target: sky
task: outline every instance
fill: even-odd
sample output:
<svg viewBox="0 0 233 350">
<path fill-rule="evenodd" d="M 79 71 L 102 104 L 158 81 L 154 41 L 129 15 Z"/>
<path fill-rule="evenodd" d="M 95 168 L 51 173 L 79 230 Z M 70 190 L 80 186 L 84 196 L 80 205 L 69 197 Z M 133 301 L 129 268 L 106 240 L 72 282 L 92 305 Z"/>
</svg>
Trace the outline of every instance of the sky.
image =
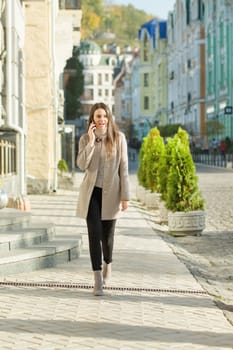
<svg viewBox="0 0 233 350">
<path fill-rule="evenodd" d="M 134 7 L 144 11 L 149 14 L 155 15 L 161 18 L 162 19 L 167 19 L 167 15 L 169 11 L 173 10 L 173 7 L 175 3 L 175 0 L 124 0 L 111 0 L 107 2 L 109 2 L 113 4 L 117 4 L 126 5 L 130 4 L 134 6 Z"/>
</svg>

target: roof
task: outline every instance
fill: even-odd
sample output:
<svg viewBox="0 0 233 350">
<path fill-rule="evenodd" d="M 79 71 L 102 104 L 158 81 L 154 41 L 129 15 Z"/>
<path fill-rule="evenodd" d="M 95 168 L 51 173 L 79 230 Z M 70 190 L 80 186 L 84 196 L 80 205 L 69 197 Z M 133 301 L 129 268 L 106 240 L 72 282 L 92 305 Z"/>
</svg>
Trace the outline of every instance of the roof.
<svg viewBox="0 0 233 350">
<path fill-rule="evenodd" d="M 80 44 L 80 53 L 83 54 L 101 54 L 101 49 L 99 45 L 92 41 L 81 41 Z"/>
<path fill-rule="evenodd" d="M 153 41 L 153 46 L 155 49 L 156 41 L 156 26 L 159 25 L 159 39 L 165 39 L 167 36 L 167 21 L 165 20 L 159 20 L 155 18 L 151 20 L 150 21 L 143 24 L 142 25 L 138 32 L 138 37 L 140 41 L 142 38 L 142 33 L 145 29 L 146 30 L 149 36 Z"/>
</svg>

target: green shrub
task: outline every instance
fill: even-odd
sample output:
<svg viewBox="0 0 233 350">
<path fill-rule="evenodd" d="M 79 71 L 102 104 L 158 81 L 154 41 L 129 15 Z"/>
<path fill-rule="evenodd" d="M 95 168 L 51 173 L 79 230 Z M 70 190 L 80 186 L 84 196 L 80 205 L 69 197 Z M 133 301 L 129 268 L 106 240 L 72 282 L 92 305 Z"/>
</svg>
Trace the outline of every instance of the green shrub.
<svg viewBox="0 0 233 350">
<path fill-rule="evenodd" d="M 173 212 L 178 211 L 183 211 L 204 210 L 204 200 L 200 191 L 198 187 L 198 179 L 196 175 L 196 171 L 194 163 L 190 152 L 188 135 L 187 132 L 180 128 L 171 143 L 169 147 L 171 146 L 170 150 L 171 154 L 169 169 L 168 171 L 167 184 L 166 207 Z"/>
<path fill-rule="evenodd" d="M 146 136 L 143 140 L 139 153 L 139 165 L 138 169 L 137 174 L 138 181 L 141 186 L 147 189 L 148 189 L 147 179 L 146 174 L 146 158 L 147 146 L 147 142 L 148 138 Z"/>
<path fill-rule="evenodd" d="M 159 181 L 158 176 L 160 161 L 161 158 L 164 153 L 165 148 L 163 139 L 160 135 L 158 128 L 154 128 L 152 129 L 151 129 L 148 135 L 147 144 L 147 148 L 145 158 L 146 175 L 147 183 L 148 188 L 153 192 L 158 192 L 158 185 Z"/>
<path fill-rule="evenodd" d="M 138 177 L 139 184 L 152 192 L 158 191 L 158 181 L 159 183 L 158 177 L 159 165 L 160 159 L 164 152 L 165 147 L 163 139 L 160 135 L 158 128 L 152 128 L 148 134 L 144 139 L 139 153 L 139 166 L 137 175 Z"/>
<path fill-rule="evenodd" d="M 167 194 L 167 186 L 169 170 L 171 165 L 172 150 L 172 146 L 173 140 L 174 139 L 168 138 L 164 148 L 164 151 L 160 159 L 158 173 L 158 190 L 161 195 L 161 199 L 166 202 Z"/>
<path fill-rule="evenodd" d="M 65 160 L 64 159 L 60 159 L 62 160 L 59 160 L 58 165 L 58 170 L 61 172 L 62 176 L 64 172 L 68 172 L 68 166 Z"/>
</svg>

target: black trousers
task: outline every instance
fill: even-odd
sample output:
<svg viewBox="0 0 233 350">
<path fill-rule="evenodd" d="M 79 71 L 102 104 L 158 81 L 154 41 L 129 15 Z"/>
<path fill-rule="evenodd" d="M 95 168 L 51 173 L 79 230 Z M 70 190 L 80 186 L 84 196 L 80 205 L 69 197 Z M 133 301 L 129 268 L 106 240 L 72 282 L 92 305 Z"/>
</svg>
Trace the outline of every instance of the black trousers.
<svg viewBox="0 0 233 350">
<path fill-rule="evenodd" d="M 114 236 L 116 220 L 101 220 L 102 194 L 102 188 L 94 187 L 89 206 L 87 218 L 87 223 L 89 243 L 89 248 L 92 267 L 93 271 L 102 270 L 102 259 L 108 264 L 112 262 L 112 254 L 113 250 Z"/>
</svg>

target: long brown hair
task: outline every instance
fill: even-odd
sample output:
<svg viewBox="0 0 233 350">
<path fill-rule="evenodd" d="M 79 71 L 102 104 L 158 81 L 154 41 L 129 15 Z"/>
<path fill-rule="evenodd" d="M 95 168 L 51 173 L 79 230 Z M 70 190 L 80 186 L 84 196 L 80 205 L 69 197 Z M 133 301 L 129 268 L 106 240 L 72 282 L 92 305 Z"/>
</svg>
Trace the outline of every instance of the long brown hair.
<svg viewBox="0 0 233 350">
<path fill-rule="evenodd" d="M 93 105 L 91 109 L 89 114 L 89 118 L 87 124 L 87 130 L 88 130 L 91 123 L 94 122 L 94 114 L 97 109 L 103 109 L 106 113 L 106 117 L 108 118 L 107 131 L 106 138 L 105 142 L 108 155 L 109 154 L 111 154 L 113 150 L 117 145 L 118 147 L 119 135 L 119 129 L 113 118 L 112 114 L 109 108 L 106 104 L 102 102 L 98 102 Z"/>
</svg>

